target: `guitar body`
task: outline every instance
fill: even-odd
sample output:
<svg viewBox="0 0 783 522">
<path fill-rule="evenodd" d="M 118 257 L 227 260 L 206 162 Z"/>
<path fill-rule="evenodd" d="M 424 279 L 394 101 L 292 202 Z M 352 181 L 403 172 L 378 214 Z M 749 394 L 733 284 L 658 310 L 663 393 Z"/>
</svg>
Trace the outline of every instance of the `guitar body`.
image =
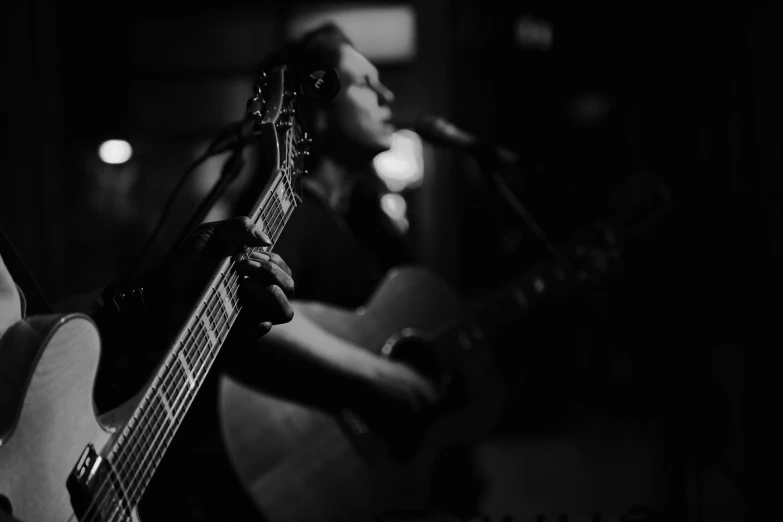
<svg viewBox="0 0 783 522">
<path fill-rule="evenodd" d="M 433 467 L 440 451 L 450 444 L 469 441 L 491 429 L 502 411 L 502 394 L 486 350 L 466 350 L 456 345 L 440 354 L 441 363 L 464 375 L 468 400 L 456 410 L 437 418 L 424 432 L 419 450 L 405 462 L 394 461 L 385 440 L 371 432 L 363 434 L 349 421 L 261 393 L 226 376 L 221 379 L 219 400 L 223 438 L 234 467 L 254 502 L 269 520 L 302 520 L 363 519 L 390 510 L 423 508 L 428 496 Z M 407 267 L 389 273 L 364 309 L 351 311 L 316 303 L 296 303 L 296 313 L 303 314 L 331 333 L 381 354 L 383 345 L 414 328 L 422 338 L 458 317 L 462 306 L 454 293 L 442 279 L 424 269 Z M 425 343 L 415 349 L 428 349 Z"/>
<path fill-rule="evenodd" d="M 63 316 L 42 316 L 19 322 L 6 332 L 0 342 L 0 389 L 5 396 L 15 398 L 3 403 L 0 420 L 0 433 L 3 437 L 0 453 L 0 494 L 6 504 L 10 502 L 14 517 L 27 522 L 38 521 L 43 522 L 72 520 L 73 511 L 66 482 L 87 445 L 92 444 L 98 453 L 110 442 L 114 425 L 119 427 L 127 406 L 120 407 L 100 421 L 96 416 L 93 401 L 93 390 L 100 354 L 100 338 L 93 322 L 85 315 L 71 314 Z"/>
</svg>

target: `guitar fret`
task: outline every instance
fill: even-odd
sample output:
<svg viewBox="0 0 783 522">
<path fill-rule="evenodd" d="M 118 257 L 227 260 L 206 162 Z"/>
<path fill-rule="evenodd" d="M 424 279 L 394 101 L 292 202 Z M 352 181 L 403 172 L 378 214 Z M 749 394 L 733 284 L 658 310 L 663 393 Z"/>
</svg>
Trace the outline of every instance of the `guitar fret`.
<svg viewBox="0 0 783 522">
<path fill-rule="evenodd" d="M 187 375 L 183 367 L 179 364 L 172 364 L 168 369 L 168 375 L 170 376 L 167 380 L 166 393 L 174 392 L 177 393 L 182 389 L 182 385 L 187 381 Z M 176 396 L 172 397 L 170 394 L 168 397 L 173 403 L 176 403 Z"/>
<path fill-rule="evenodd" d="M 206 315 L 201 315 L 201 323 L 206 333 L 208 343 L 210 348 L 215 345 L 216 345 L 217 341 L 211 321 L 210 317 Z"/>
<path fill-rule="evenodd" d="M 279 184 L 278 188 L 275 193 L 277 197 L 278 203 L 282 210 L 281 215 L 285 215 L 286 214 L 291 204 L 289 200 L 286 192 L 286 188 L 285 177 L 283 177 L 284 182 Z"/>
<path fill-rule="evenodd" d="M 192 390 L 195 386 L 195 380 L 192 373 L 189 365 L 182 351 L 178 351 L 177 358 L 186 377 L 188 385 Z"/>
<path fill-rule="evenodd" d="M 234 310 L 233 304 L 230 299 L 224 283 L 221 282 L 218 286 L 219 301 L 221 308 L 226 317 L 226 322 L 228 322 L 228 318 L 233 314 Z"/>
<path fill-rule="evenodd" d="M 163 406 L 168 420 L 170 425 L 173 425 L 175 417 L 172 408 L 163 391 L 160 388 L 156 390 L 156 396 L 158 400 Z"/>
</svg>

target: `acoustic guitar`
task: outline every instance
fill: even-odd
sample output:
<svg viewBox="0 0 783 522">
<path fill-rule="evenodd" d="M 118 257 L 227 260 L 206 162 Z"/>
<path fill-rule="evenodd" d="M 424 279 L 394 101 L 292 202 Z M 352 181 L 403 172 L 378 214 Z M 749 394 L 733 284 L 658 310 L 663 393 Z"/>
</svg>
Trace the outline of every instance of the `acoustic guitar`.
<svg viewBox="0 0 783 522">
<path fill-rule="evenodd" d="M 474 440 L 489 432 L 501 418 L 504 394 L 491 344 L 500 327 L 517 327 L 523 316 L 542 299 L 578 288 L 590 271 L 578 269 L 574 277 L 558 263 L 542 262 L 477 304 L 465 307 L 451 288 L 439 276 L 421 267 L 407 266 L 390 271 L 363 308 L 351 310 L 316 302 L 295 302 L 295 313 L 304 315 L 330 333 L 383 356 L 407 362 L 432 380 L 441 391 L 443 399 L 425 419 L 420 419 L 376 434 L 362 417 L 349 409 L 333 415 L 264 393 L 226 375 L 221 375 L 219 398 L 222 434 L 231 462 L 251 498 L 268 520 L 307 520 L 313 522 L 337 520 L 371 520 L 385 512 L 426 508 L 433 468 L 440 453 L 451 445 Z M 666 201 L 636 221 L 636 227 L 597 227 L 586 243 L 573 244 L 571 262 L 586 269 L 592 239 L 614 237 L 610 242 L 617 248 L 629 235 L 641 235 L 667 214 Z M 654 183 L 646 188 L 653 199 L 661 195 L 662 187 Z"/>
<path fill-rule="evenodd" d="M 134 399 L 97 419 L 93 401 L 93 388 L 101 350 L 99 333 L 90 318 L 81 314 L 39 316 L 20 321 L 6 331 L 0 344 L 0 389 L 4 396 L 0 435 L 0 507 L 10 515 L 29 522 L 102 521 L 138 520 L 137 506 L 242 308 L 237 298 L 239 277 L 234 264 L 253 250 L 247 248 L 222 259 L 156 372 Z M 248 215 L 275 243 L 296 206 L 304 157 L 310 142 L 296 113 L 297 97 L 306 84 L 294 86 L 282 66 L 261 77 L 247 106 L 255 135 L 260 137 L 270 175 L 264 191 Z"/>
</svg>

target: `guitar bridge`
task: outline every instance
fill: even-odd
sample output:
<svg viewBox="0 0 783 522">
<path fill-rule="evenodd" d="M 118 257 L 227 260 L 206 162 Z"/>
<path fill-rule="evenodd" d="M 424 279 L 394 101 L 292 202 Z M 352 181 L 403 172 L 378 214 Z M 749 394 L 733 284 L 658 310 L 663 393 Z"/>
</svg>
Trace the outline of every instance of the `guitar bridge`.
<svg viewBox="0 0 783 522">
<path fill-rule="evenodd" d="M 69 493 L 73 510 L 77 520 L 95 522 L 121 521 L 126 522 L 132 521 L 130 504 L 118 476 L 114 471 L 109 462 L 98 455 L 93 445 L 89 444 L 84 450 L 79 460 L 66 481 L 66 487 Z"/>
</svg>

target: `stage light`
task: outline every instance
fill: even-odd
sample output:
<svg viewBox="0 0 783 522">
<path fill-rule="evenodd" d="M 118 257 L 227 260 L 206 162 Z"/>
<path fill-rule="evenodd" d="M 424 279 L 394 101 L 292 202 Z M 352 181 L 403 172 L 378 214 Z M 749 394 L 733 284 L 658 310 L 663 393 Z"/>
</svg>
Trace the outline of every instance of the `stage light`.
<svg viewBox="0 0 783 522">
<path fill-rule="evenodd" d="M 121 164 L 127 162 L 132 156 L 132 147 L 127 141 L 115 139 L 104 141 L 100 146 L 98 152 L 100 159 L 107 164 Z"/>
<path fill-rule="evenodd" d="M 384 182 L 390 191 L 399 192 L 407 188 L 413 188 L 419 185 L 423 178 L 423 152 L 421 140 L 417 133 L 407 130 L 399 130 L 392 135 L 392 143 L 390 149 L 376 156 L 373 161 L 373 165 L 377 174 Z"/>
<path fill-rule="evenodd" d="M 545 20 L 535 18 L 528 16 L 520 17 L 516 22 L 515 33 L 516 43 L 523 48 L 530 48 L 543 50 L 547 50 L 551 48 L 553 43 L 553 28 L 551 23 Z"/>
</svg>

